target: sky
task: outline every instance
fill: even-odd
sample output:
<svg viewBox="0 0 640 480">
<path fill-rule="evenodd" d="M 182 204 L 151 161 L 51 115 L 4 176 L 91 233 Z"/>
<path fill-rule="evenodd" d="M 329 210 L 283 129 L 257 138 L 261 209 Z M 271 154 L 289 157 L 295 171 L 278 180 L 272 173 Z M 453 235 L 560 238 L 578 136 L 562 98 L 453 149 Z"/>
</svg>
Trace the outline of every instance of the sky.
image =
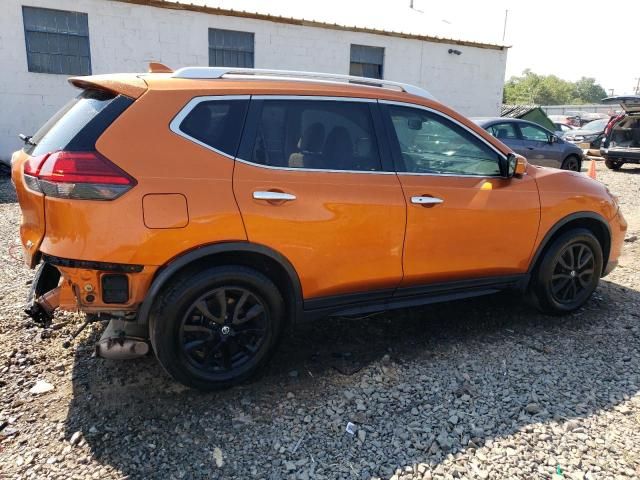
<svg viewBox="0 0 640 480">
<path fill-rule="evenodd" d="M 434 35 L 451 38 L 503 44 L 505 10 L 508 10 L 505 44 L 510 46 L 507 59 L 506 78 L 520 74 L 526 67 L 539 74 L 553 74 L 573 82 L 583 76 L 594 77 L 609 93 L 612 88 L 615 94 L 632 93 L 640 76 L 640 38 L 630 26 L 635 24 L 640 16 L 640 0 L 579 1 L 547 0 L 526 1 L 518 0 L 413 0 L 414 10 L 409 8 L 410 0 L 185 0 L 190 3 L 316 20 L 347 25 L 375 27 L 390 30 Z M 626 19 L 632 19 L 632 24 L 626 23 Z"/>
</svg>

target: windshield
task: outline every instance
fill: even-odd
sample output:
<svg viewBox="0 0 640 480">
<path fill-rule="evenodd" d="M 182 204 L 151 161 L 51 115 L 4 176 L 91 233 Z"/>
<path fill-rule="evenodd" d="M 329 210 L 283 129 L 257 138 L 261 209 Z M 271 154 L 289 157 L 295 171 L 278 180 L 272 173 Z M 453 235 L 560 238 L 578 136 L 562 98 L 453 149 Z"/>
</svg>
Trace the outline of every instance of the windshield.
<svg viewBox="0 0 640 480">
<path fill-rule="evenodd" d="M 604 119 L 595 120 L 586 124 L 582 127 L 582 130 L 595 131 L 599 131 L 604 130 L 609 121 L 610 120 L 606 118 Z"/>
</svg>

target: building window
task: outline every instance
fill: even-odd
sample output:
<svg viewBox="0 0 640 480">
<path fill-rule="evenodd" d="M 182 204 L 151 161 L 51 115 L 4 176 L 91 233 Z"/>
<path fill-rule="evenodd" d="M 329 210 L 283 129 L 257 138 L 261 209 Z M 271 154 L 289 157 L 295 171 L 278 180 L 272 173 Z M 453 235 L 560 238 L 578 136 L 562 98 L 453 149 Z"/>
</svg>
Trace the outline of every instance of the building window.
<svg viewBox="0 0 640 480">
<path fill-rule="evenodd" d="M 384 48 L 352 44 L 350 58 L 350 75 L 382 79 L 383 77 L 383 70 Z"/>
<path fill-rule="evenodd" d="M 209 66 L 224 66 L 229 67 L 254 68 L 254 34 L 250 32 L 244 32 L 209 28 Z"/>
<path fill-rule="evenodd" d="M 23 6 L 23 16 L 28 68 L 29 72 L 75 75 L 91 75 L 91 66 L 89 42 L 88 17 L 86 13 L 75 12 Z"/>
</svg>

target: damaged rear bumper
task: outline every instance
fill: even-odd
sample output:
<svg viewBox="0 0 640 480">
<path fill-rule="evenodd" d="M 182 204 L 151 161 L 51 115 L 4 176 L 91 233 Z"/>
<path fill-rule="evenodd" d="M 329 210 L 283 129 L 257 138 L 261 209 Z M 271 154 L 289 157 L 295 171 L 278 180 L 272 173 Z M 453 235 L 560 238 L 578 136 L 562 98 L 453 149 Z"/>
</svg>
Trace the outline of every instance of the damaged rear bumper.
<svg viewBox="0 0 640 480">
<path fill-rule="evenodd" d="M 149 351 L 147 326 L 136 322 L 136 313 L 147 291 L 157 268 L 134 265 L 112 264 L 72 260 L 43 255 L 44 262 L 39 265 L 28 297 L 28 308 L 24 311 L 37 322 L 45 323 L 50 322 L 56 309 L 88 313 L 86 325 L 92 318 L 109 320 L 109 324 L 96 345 L 96 353 L 100 356 L 112 359 L 128 359 L 146 355 Z M 72 338 L 82 330 L 83 326 Z"/>
<path fill-rule="evenodd" d="M 42 254 L 43 261 L 38 268 L 30 294 L 30 306 L 37 305 L 46 310 L 57 308 L 68 311 L 79 311 L 92 314 L 111 313 L 134 315 L 143 300 L 155 273 L 156 267 L 137 265 L 108 263 L 68 259 Z M 51 298 L 51 291 L 56 288 L 55 298 Z M 48 307 L 44 302 L 49 302 Z"/>
</svg>

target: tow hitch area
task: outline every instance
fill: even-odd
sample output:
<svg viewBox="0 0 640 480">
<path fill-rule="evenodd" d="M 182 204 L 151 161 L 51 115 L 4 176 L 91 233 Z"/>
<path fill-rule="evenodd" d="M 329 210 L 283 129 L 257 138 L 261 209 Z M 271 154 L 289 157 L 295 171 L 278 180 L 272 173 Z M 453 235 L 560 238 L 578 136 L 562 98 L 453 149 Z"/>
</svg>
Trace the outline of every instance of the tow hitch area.
<svg viewBox="0 0 640 480">
<path fill-rule="evenodd" d="M 147 331 L 145 326 L 132 321 L 119 318 L 112 318 L 95 347 L 96 354 L 101 357 L 109 359 L 122 360 L 137 358 L 146 355 L 149 351 L 149 346 L 146 340 Z"/>
</svg>

